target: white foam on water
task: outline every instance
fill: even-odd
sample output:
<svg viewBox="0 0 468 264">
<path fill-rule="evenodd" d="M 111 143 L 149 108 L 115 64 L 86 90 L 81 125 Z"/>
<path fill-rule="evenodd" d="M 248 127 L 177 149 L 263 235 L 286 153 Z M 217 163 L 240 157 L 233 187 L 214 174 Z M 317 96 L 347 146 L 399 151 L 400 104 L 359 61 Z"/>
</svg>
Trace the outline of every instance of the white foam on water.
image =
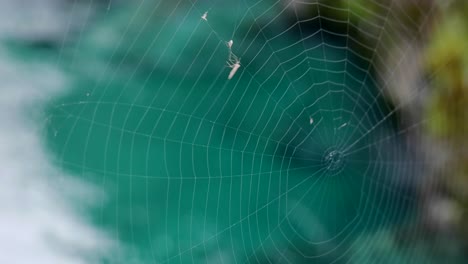
<svg viewBox="0 0 468 264">
<path fill-rule="evenodd" d="M 40 134 L 44 127 L 43 119 L 39 119 L 40 107 L 52 98 L 65 90 L 66 85 L 64 75 L 49 65 L 41 63 L 22 62 L 12 58 L 0 47 L 0 172 L 0 253 L 0 263 L 92 263 L 111 254 L 117 248 L 117 243 L 113 241 L 101 230 L 94 226 L 77 210 L 76 205 L 86 209 L 89 203 L 100 202 L 102 198 L 98 189 L 78 180 L 54 167 L 47 152 Z M 71 204 L 75 200 L 75 207 Z"/>
</svg>

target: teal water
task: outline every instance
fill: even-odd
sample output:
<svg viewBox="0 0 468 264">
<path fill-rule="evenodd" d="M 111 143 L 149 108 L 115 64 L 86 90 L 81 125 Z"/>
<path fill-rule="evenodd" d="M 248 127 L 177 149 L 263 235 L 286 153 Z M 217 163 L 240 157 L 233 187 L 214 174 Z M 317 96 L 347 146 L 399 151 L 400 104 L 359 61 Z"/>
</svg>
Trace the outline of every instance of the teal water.
<svg viewBox="0 0 468 264">
<path fill-rule="evenodd" d="M 385 103 L 366 62 L 350 50 L 345 38 L 322 31 L 308 32 L 298 28 L 290 29 L 285 20 L 273 19 L 276 10 L 260 4 L 247 12 L 240 4 L 233 8 L 213 6 L 209 13 L 209 24 L 199 18 L 205 7 L 191 4 L 172 5 L 164 3 L 126 9 L 108 16 L 82 38 L 76 46 L 62 49 L 59 63 L 72 78 L 71 91 L 50 103 L 46 110 L 49 120 L 46 130 L 47 144 L 60 167 L 104 190 L 106 198 L 89 210 L 90 219 L 122 243 L 122 252 L 128 250 L 142 260 L 166 263 L 262 262 L 272 258 L 301 262 L 311 261 L 303 256 L 313 256 L 315 262 L 346 261 L 346 249 L 361 232 L 388 227 L 404 216 L 403 198 L 385 183 L 396 171 L 389 157 L 395 162 L 399 150 L 381 145 L 378 140 L 393 134 L 389 114 L 392 108 Z M 241 58 L 241 67 L 232 80 L 226 80 L 230 69 L 225 66 L 229 52 L 223 41 L 228 40 L 235 28 L 233 52 Z M 123 253 L 110 262 L 124 259 Z"/>
</svg>

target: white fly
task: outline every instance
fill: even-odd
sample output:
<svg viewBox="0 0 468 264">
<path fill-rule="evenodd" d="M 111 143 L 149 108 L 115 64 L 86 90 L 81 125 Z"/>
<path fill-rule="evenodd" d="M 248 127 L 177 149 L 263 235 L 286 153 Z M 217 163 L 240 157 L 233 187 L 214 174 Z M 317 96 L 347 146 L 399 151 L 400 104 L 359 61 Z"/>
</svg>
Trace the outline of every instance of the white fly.
<svg viewBox="0 0 468 264">
<path fill-rule="evenodd" d="M 207 19 L 208 11 L 207 11 L 200 17 L 204 20 L 207 21 Z"/>
</svg>

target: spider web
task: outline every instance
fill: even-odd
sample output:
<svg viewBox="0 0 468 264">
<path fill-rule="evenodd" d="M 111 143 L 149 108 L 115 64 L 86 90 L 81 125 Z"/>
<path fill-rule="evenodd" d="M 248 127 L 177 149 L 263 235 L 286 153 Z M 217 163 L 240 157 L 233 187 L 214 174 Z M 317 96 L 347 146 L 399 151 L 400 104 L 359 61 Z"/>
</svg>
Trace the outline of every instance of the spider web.
<svg viewBox="0 0 468 264">
<path fill-rule="evenodd" d="M 403 230 L 401 226 L 415 215 L 416 193 L 410 190 L 416 173 L 424 166 L 408 145 L 408 137 L 416 135 L 427 120 L 420 118 L 407 124 L 402 123 L 397 114 L 423 94 L 428 84 L 412 89 L 406 100 L 393 103 L 389 98 L 393 83 L 389 83 L 414 50 L 413 41 L 428 22 L 433 10 L 416 9 L 424 17 L 416 22 L 401 6 L 401 1 L 257 1 L 141 1 L 127 5 L 113 3 L 104 19 L 91 28 L 88 35 L 80 35 L 74 47 L 63 45 L 57 63 L 64 66 L 75 79 L 73 94 L 53 101 L 48 117 L 49 143 L 56 154 L 57 164 L 104 189 L 108 196 L 91 215 L 96 224 L 101 226 L 122 243 L 122 251 L 111 262 L 122 262 L 131 256 L 144 262 L 161 263 L 238 263 L 375 262 L 371 243 L 382 237 L 382 230 Z M 225 65 L 230 51 L 225 43 L 233 39 L 232 53 L 240 58 L 240 67 L 232 79 L 226 79 L 231 69 Z M 390 67 L 382 63 L 389 53 L 397 54 L 396 63 Z M 394 49 L 403 34 L 410 43 Z M 415 228 L 409 236 L 414 236 L 422 230 Z M 415 257 L 409 254 L 407 261 Z"/>
</svg>

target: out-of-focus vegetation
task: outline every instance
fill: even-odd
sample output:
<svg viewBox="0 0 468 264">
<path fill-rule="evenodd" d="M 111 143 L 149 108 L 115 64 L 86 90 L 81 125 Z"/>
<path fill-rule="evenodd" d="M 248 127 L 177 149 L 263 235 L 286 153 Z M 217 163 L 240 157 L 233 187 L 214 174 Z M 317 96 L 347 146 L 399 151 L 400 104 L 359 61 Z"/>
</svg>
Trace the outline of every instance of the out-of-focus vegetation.
<svg viewBox="0 0 468 264">
<path fill-rule="evenodd" d="M 468 2 L 464 1 L 458 1 L 458 2 L 442 10 L 443 11 L 435 26 L 433 35 L 429 39 L 428 47 L 426 51 L 427 57 L 427 72 L 431 81 L 432 93 L 430 101 L 428 105 L 428 114 L 431 120 L 428 124 L 428 128 L 431 134 L 437 137 L 445 137 L 453 141 L 465 141 L 468 124 L 468 49 Z"/>
<path fill-rule="evenodd" d="M 454 1 L 449 5 L 441 6 L 441 12 L 437 23 L 435 23 L 434 32 L 431 36 L 426 51 L 427 58 L 426 69 L 429 77 L 431 89 L 426 108 L 425 115 L 429 121 L 427 125 L 428 133 L 447 156 L 443 165 L 443 169 L 436 172 L 447 193 L 446 194 L 453 202 L 455 210 L 456 231 L 463 234 L 465 242 L 468 243 L 468 1 Z"/>
</svg>

